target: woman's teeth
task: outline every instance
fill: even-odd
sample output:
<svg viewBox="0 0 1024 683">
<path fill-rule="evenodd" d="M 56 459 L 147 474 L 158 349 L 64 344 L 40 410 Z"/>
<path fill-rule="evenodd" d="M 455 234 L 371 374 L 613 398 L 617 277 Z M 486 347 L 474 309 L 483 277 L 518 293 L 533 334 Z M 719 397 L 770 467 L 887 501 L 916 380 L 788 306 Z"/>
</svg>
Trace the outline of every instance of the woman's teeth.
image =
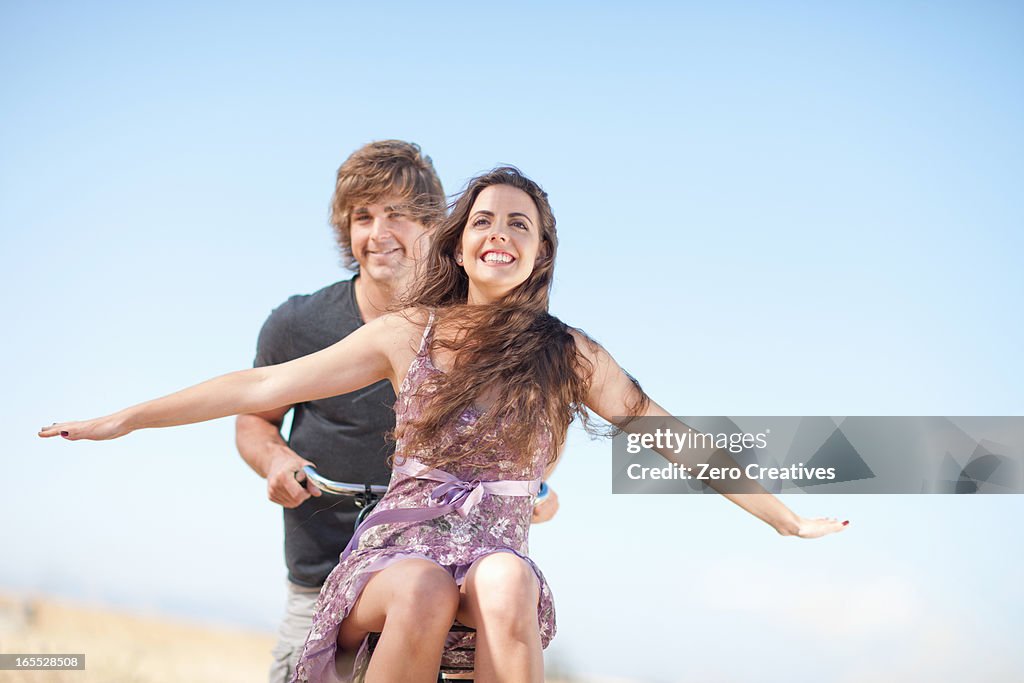
<svg viewBox="0 0 1024 683">
<path fill-rule="evenodd" d="M 490 252 L 484 255 L 483 260 L 488 263 L 511 263 L 514 259 L 511 255 L 507 254 L 492 252 Z"/>
</svg>

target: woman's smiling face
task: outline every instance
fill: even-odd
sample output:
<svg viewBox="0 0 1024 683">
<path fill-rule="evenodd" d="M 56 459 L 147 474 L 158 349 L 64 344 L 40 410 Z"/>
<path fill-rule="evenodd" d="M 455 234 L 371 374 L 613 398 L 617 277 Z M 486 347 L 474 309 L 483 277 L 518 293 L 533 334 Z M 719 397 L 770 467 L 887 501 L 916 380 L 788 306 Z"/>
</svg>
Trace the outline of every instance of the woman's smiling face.
<svg viewBox="0 0 1024 683">
<path fill-rule="evenodd" d="M 456 260 L 464 268 L 469 280 L 468 303 L 479 304 L 496 302 L 528 279 L 534 268 L 541 242 L 538 212 L 533 200 L 527 193 L 509 185 L 499 184 L 483 189 L 474 202 L 462 234 L 461 244 L 456 251 Z"/>
</svg>

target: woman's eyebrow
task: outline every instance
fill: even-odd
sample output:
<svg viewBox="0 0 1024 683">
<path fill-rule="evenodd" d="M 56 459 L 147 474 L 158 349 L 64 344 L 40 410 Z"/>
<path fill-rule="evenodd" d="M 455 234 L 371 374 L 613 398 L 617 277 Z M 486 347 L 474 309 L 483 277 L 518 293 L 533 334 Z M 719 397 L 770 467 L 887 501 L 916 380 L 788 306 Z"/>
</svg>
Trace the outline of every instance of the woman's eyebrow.
<svg viewBox="0 0 1024 683">
<path fill-rule="evenodd" d="M 532 224 L 533 222 L 527 214 L 519 212 L 509 213 L 509 218 L 516 217 L 520 217 L 525 219 Z"/>
</svg>

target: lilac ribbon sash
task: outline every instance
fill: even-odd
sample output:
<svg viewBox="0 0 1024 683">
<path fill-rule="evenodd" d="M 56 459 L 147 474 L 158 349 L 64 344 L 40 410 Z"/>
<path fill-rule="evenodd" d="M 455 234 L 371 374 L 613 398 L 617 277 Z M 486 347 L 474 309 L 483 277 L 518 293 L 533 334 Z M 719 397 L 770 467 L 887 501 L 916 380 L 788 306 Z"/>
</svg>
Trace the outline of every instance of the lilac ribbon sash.
<svg viewBox="0 0 1024 683">
<path fill-rule="evenodd" d="M 464 481 L 445 471 L 430 468 L 418 461 L 407 458 L 394 467 L 394 471 L 414 478 L 440 482 L 431 492 L 428 506 L 419 508 L 405 508 L 374 511 L 359 525 L 341 556 L 342 561 L 356 548 L 363 533 L 372 527 L 383 524 L 420 522 L 436 518 L 454 511 L 463 517 L 467 516 L 485 495 L 516 496 L 535 496 L 540 489 L 540 479 L 530 480 Z"/>
</svg>

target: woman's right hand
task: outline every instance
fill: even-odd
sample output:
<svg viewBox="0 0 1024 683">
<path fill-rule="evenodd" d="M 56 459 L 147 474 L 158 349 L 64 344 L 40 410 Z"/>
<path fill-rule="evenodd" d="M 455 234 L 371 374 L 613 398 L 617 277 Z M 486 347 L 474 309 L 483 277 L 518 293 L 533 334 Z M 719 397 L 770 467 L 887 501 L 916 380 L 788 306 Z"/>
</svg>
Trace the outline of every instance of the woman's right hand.
<svg viewBox="0 0 1024 683">
<path fill-rule="evenodd" d="M 125 426 L 124 420 L 116 414 L 84 421 L 55 423 L 39 430 L 38 436 L 45 438 L 60 436 L 68 440 L 107 440 L 126 435 L 132 431 Z"/>
</svg>

